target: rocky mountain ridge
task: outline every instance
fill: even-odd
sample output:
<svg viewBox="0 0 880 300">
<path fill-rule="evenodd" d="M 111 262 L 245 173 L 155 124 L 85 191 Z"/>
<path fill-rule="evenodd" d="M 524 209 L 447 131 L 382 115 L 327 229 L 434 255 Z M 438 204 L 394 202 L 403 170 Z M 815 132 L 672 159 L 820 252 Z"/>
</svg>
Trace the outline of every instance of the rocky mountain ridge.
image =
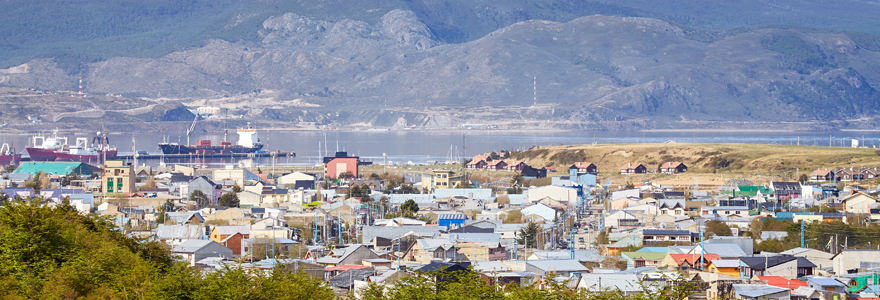
<svg viewBox="0 0 880 300">
<path fill-rule="evenodd" d="M 88 91 L 229 107 L 255 118 L 289 122 L 391 127 L 395 125 L 428 126 L 442 119 L 441 124 L 480 122 L 506 124 L 551 121 L 551 128 L 590 129 L 700 128 L 711 122 L 725 125 L 799 123 L 798 129 L 829 129 L 851 127 L 846 120 L 872 117 L 877 112 L 880 56 L 874 40 L 857 39 L 848 33 L 791 28 L 758 28 L 710 35 L 655 19 L 594 15 L 563 23 L 535 20 L 520 22 L 463 44 L 444 44 L 412 11 L 392 10 L 374 24 L 353 20 L 326 21 L 290 13 L 267 18 L 259 32 L 260 46 L 215 40 L 202 47 L 176 52 L 157 58 L 117 57 L 87 65 L 84 75 Z M 69 88 L 77 76 L 66 74 L 47 59 L 38 59 L 21 66 L 0 71 L 0 85 L 57 89 Z M 533 103 L 533 78 L 537 78 L 539 109 L 525 110 Z M 872 126 L 869 120 L 857 126 Z"/>
</svg>

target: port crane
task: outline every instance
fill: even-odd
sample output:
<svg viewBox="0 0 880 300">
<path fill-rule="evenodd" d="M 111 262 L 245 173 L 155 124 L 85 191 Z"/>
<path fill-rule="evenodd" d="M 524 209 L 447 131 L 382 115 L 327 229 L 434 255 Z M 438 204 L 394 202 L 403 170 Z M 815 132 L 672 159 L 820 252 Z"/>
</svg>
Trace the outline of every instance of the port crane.
<svg viewBox="0 0 880 300">
<path fill-rule="evenodd" d="M 187 145 L 191 145 L 190 140 L 191 133 L 193 132 L 197 122 L 199 115 L 195 113 L 195 117 L 190 127 L 191 128 L 188 128 L 186 133 L 187 141 Z"/>
</svg>

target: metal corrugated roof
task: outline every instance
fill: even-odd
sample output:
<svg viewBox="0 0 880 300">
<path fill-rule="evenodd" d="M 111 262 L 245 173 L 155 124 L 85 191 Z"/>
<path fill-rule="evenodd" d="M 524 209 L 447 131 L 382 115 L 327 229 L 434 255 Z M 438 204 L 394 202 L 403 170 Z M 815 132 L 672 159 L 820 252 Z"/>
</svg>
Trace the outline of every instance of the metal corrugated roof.
<svg viewBox="0 0 880 300">
<path fill-rule="evenodd" d="M 438 220 L 448 219 L 459 220 L 464 220 L 469 218 L 464 214 L 456 213 L 452 213 L 450 214 L 439 214 L 438 216 Z"/>
<path fill-rule="evenodd" d="M 572 260 L 529 260 L 525 262 L 534 267 L 544 271 L 566 271 L 583 272 L 590 271 L 576 260 Z"/>
</svg>

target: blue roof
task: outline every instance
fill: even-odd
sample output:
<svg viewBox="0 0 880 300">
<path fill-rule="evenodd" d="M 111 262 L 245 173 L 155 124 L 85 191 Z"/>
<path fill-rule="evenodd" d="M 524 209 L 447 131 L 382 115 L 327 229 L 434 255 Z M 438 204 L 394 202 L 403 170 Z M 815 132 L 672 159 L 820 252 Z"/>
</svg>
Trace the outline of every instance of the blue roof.
<svg viewBox="0 0 880 300">
<path fill-rule="evenodd" d="M 826 287 L 829 286 L 841 286 L 846 287 L 846 285 L 837 280 L 832 278 L 822 277 L 813 277 L 808 279 L 808 281 L 811 281 L 820 286 Z"/>
<path fill-rule="evenodd" d="M 450 214 L 439 214 L 438 216 L 438 220 L 448 219 L 459 220 L 465 220 L 469 218 L 464 214 L 456 213 L 452 213 Z"/>
<path fill-rule="evenodd" d="M 668 252 L 668 248 L 666 247 L 644 247 L 640 249 L 635 252 L 649 252 L 664 253 Z"/>
</svg>

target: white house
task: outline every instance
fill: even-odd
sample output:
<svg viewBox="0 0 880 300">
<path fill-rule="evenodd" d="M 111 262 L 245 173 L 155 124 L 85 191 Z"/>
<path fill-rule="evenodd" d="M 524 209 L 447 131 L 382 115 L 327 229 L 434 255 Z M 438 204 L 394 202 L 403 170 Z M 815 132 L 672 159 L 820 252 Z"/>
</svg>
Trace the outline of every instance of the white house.
<svg viewBox="0 0 880 300">
<path fill-rule="evenodd" d="M 862 214 L 870 214 L 871 205 L 872 206 L 878 205 L 878 199 L 859 191 L 856 191 L 851 195 L 843 199 L 842 202 L 844 206 L 844 210 L 849 213 Z"/>
<path fill-rule="evenodd" d="M 548 206 L 539 203 L 525 208 L 521 210 L 521 213 L 524 218 L 532 215 L 536 215 L 542 218 L 547 221 L 554 221 L 556 217 L 556 210 Z"/>
<path fill-rule="evenodd" d="M 563 187 L 550 185 L 541 187 L 531 188 L 528 189 L 528 202 L 537 202 L 546 197 L 559 201 L 571 204 L 576 204 L 578 200 L 577 192 L 576 188 Z"/>
</svg>

